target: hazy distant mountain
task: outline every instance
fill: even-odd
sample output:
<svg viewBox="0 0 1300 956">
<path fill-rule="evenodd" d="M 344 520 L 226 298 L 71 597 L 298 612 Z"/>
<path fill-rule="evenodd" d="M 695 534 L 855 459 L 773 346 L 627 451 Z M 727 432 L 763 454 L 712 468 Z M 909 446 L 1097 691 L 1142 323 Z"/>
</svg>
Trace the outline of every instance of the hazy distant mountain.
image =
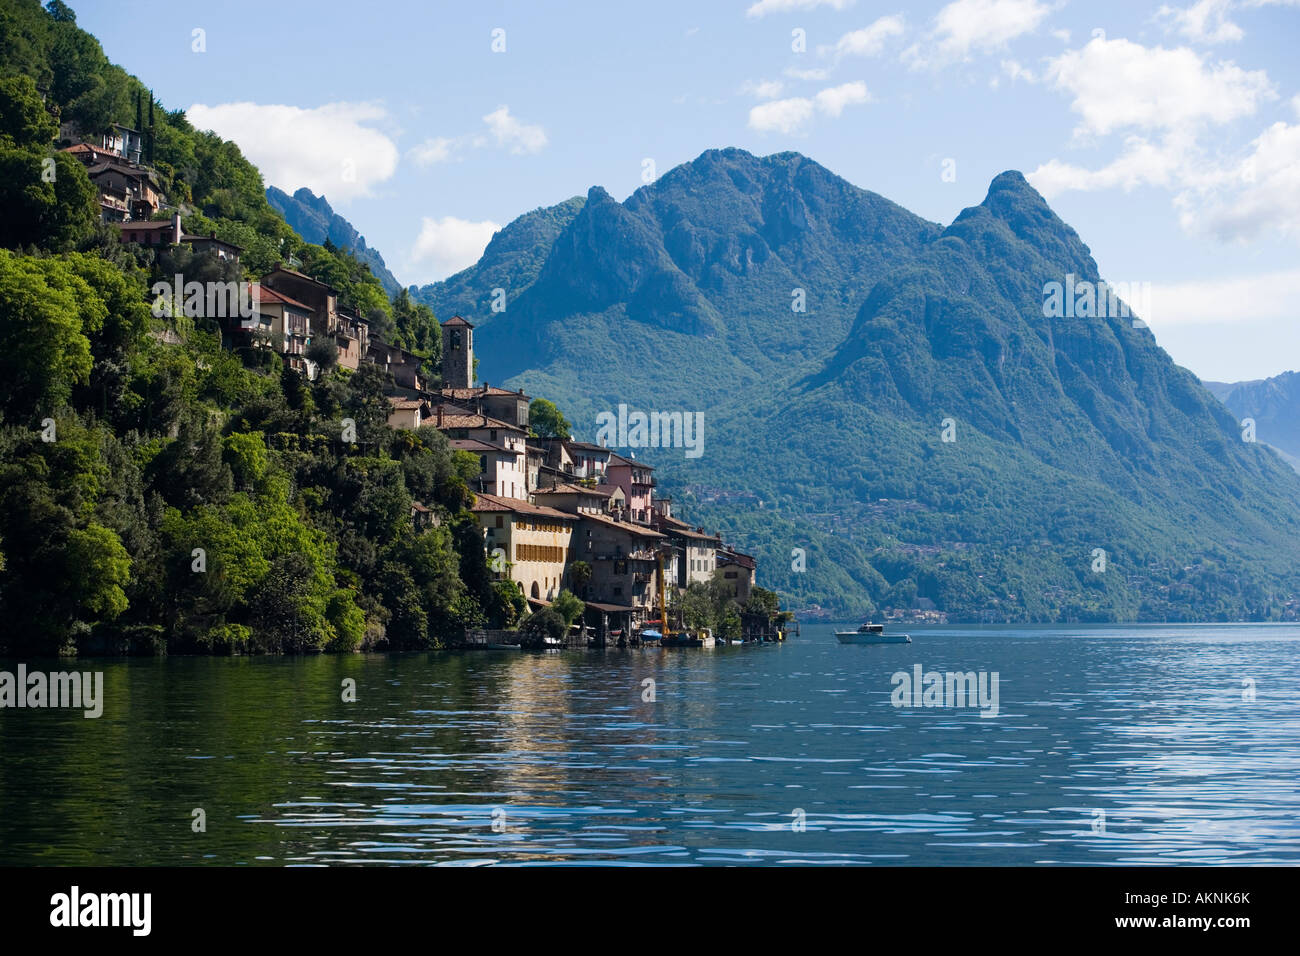
<svg viewBox="0 0 1300 956">
<path fill-rule="evenodd" d="M 334 212 L 324 196 L 318 197 L 306 187 L 300 188 L 291 196 L 273 185 L 266 189 L 266 197 L 271 206 L 281 213 L 289 225 L 308 242 L 321 245 L 328 239 L 336 246 L 349 250 L 361 261 L 367 264 L 390 296 L 403 287 L 388 269 L 381 254 L 376 250 L 367 246 L 366 241 L 346 219 Z"/>
<path fill-rule="evenodd" d="M 721 527 L 762 559 L 760 579 L 803 602 L 856 612 L 929 600 L 955 616 L 1027 619 L 1204 618 L 1278 613 L 1277 594 L 1295 587 L 1300 480 L 1267 446 L 1243 443 L 1233 417 L 1129 318 L 1046 318 L 1043 305 L 1048 282 L 1101 282 L 1089 250 L 1017 172 L 997 176 L 984 200 L 944 229 L 792 152 L 760 158 L 730 149 L 709 151 L 618 203 L 598 186 L 567 221 L 544 209 L 548 229 L 513 223 L 529 236 L 516 251 L 490 246 L 481 263 L 427 293 L 436 308 L 454 300 L 481 329 L 476 341 L 482 377 L 555 399 L 590 440 L 597 415 L 622 403 L 648 411 L 702 411 L 706 421 L 703 457 L 687 460 L 681 450 L 637 449 L 637 456 L 663 465 L 660 485 L 691 520 Z M 487 311 L 492 286 L 513 290 L 504 314 Z"/>
<path fill-rule="evenodd" d="M 1250 417 L 1255 423 L 1257 440 L 1268 443 L 1279 450 L 1295 465 L 1300 466 L 1300 372 L 1289 371 L 1268 379 L 1231 383 L 1203 382 L 1205 386 L 1229 408 L 1239 421 Z"/>
</svg>

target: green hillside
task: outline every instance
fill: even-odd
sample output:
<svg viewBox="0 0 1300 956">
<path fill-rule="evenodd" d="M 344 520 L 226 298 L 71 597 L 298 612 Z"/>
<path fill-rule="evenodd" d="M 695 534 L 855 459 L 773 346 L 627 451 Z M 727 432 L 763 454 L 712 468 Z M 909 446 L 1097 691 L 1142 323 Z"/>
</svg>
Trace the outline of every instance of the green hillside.
<svg viewBox="0 0 1300 956">
<path fill-rule="evenodd" d="M 386 372 L 365 363 L 356 374 L 336 367 L 309 384 L 270 350 L 224 351 L 214 320 L 152 315 L 149 290 L 158 279 L 218 281 L 255 277 L 282 258 L 328 283 L 386 339 L 436 359 L 441 344 L 432 312 L 401 293 L 391 301 L 368 268 L 347 252 L 305 243 L 267 203 L 260 174 L 233 146 L 156 103 L 144 85 L 107 61 L 99 45 L 57 0 L 44 9 L 32 0 L 5 0 L 0 6 L 0 153 L 6 225 L 0 241 L 0 624 L 0 655 L 136 651 L 288 652 L 436 646 L 468 624 L 512 619 L 518 603 L 491 582 L 466 482 L 479 468 L 433 430 L 395 432 L 387 427 Z M 191 233 L 214 233 L 243 247 L 242 267 L 180 246 L 160 249 L 120 244 L 116 229 L 99 221 L 96 193 L 79 162 L 57 149 L 60 122 L 92 141 L 113 122 L 142 130 L 164 193 Z M 429 506 L 438 526 L 417 533 L 412 524 L 412 502 Z M 355 422 L 356 438 L 345 440 L 344 419 Z"/>
</svg>

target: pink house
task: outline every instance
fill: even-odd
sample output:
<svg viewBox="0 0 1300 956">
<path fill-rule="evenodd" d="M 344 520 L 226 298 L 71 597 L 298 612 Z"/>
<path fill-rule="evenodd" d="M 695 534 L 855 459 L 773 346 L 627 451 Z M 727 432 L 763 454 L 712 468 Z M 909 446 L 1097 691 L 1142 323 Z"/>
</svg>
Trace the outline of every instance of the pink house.
<svg viewBox="0 0 1300 956">
<path fill-rule="evenodd" d="M 610 452 L 603 483 L 621 488 L 626 499 L 627 516 L 630 521 L 648 526 L 651 522 L 653 510 L 653 492 L 655 480 L 652 474 L 653 466 Z"/>
</svg>

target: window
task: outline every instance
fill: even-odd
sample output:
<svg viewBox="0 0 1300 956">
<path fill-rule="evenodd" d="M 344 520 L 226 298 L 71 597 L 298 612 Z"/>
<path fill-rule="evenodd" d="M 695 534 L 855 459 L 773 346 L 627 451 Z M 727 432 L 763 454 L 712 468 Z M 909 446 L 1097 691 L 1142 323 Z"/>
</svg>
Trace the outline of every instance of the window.
<svg viewBox="0 0 1300 956">
<path fill-rule="evenodd" d="M 495 521 L 495 528 L 503 528 L 503 516 L 497 514 Z"/>
</svg>

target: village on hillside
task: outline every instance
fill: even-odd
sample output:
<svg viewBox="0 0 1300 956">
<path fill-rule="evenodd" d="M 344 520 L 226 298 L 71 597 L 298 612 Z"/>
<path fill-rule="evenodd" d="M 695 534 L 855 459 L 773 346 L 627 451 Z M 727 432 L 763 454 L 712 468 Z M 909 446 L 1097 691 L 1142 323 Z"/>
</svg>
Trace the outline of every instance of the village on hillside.
<svg viewBox="0 0 1300 956">
<path fill-rule="evenodd" d="M 684 625 L 672 612 L 677 598 L 692 584 L 718 584 L 743 608 L 755 590 L 755 558 L 723 543 L 719 536 L 674 517 L 671 499 L 658 494 L 653 466 L 605 446 L 558 437 L 540 437 L 530 431 L 530 395 L 475 382 L 474 325 L 459 315 L 441 322 L 442 368 L 429 372 L 420 357 L 371 335 L 368 320 L 344 306 L 336 289 L 281 262 L 255 284 L 252 313 L 223 309 L 219 314 L 223 346 L 232 349 L 277 349 L 289 367 L 314 380 L 321 370 L 308 353 L 314 343 L 333 341 L 339 366 L 356 372 L 363 362 L 381 366 L 388 374 L 389 427 L 400 429 L 437 428 L 455 450 L 475 456 L 479 464 L 473 509 L 481 528 L 489 565 L 497 579 L 513 581 L 532 610 L 547 608 L 566 589 L 584 602 L 583 619 L 564 642 L 596 645 L 635 643 L 662 628 L 680 632 Z M 186 234 L 180 210 L 167 204 L 152 168 L 142 163 L 149 139 L 134 129 L 116 125 L 102 135 L 101 146 L 81 142 L 64 150 L 82 162 L 99 195 L 101 217 L 118 228 L 121 242 L 159 248 L 187 244 L 198 252 L 239 263 L 240 247 L 215 237 Z M 782 636 L 771 613 L 741 613 L 739 640 L 775 640 Z M 416 502 L 411 519 L 417 528 L 437 522 L 436 512 Z M 467 644 L 509 643 L 501 634 L 478 632 L 467 635 Z M 662 593 L 669 609 L 667 622 L 659 600 Z"/>
</svg>

